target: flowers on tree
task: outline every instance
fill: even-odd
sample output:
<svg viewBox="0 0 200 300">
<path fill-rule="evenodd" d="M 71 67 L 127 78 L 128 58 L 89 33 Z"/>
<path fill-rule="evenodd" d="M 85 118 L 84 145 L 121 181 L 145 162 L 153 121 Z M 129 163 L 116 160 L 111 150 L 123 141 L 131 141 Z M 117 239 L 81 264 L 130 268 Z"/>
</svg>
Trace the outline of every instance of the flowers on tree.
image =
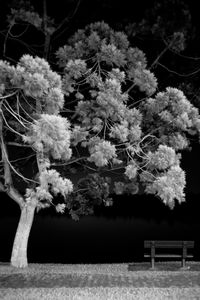
<svg viewBox="0 0 200 300">
<path fill-rule="evenodd" d="M 106 45 L 107 44 L 102 44 L 100 51 L 100 52 L 98 55 L 98 59 L 103 62 L 105 62 L 109 65 L 111 65 L 124 66 L 126 61 L 125 59 L 125 55 L 118 49 L 117 48 L 114 44 L 110 44 Z"/>
<path fill-rule="evenodd" d="M 123 142 L 127 141 L 128 139 L 129 130 L 128 127 L 128 122 L 123 120 L 121 124 L 117 124 L 111 128 L 110 135 L 109 133 L 110 137 L 111 137 L 115 138 Z"/>
<path fill-rule="evenodd" d="M 33 7 L 31 5 L 28 10 L 24 7 L 23 6 L 24 2 L 23 1 L 19 1 L 22 3 L 20 3 L 21 7 L 17 9 L 18 8 L 11 8 L 11 13 L 8 17 L 9 22 L 13 23 L 21 21 L 24 22 L 31 24 L 38 29 L 41 29 L 42 25 L 42 19 L 37 12 L 35 12 Z"/>
<path fill-rule="evenodd" d="M 94 162 L 96 166 L 100 167 L 105 166 L 108 164 L 109 160 L 116 158 L 116 150 L 114 145 L 113 145 L 108 141 L 106 141 L 98 139 L 93 139 L 92 142 L 89 147 L 90 157 L 89 155 L 88 161 L 93 162 Z"/>
<path fill-rule="evenodd" d="M 65 212 L 66 204 L 64 203 L 58 203 L 55 207 L 56 211 L 59 213 L 63 214 Z"/>
<path fill-rule="evenodd" d="M 144 52 L 139 49 L 136 46 L 135 48 L 129 47 L 127 50 L 127 60 L 130 68 L 129 69 L 131 70 L 136 69 L 140 66 L 142 69 L 146 69 L 147 67 L 147 60 Z M 131 75 L 132 74 L 128 72 L 130 78 Z"/>
<path fill-rule="evenodd" d="M 130 180 L 135 178 L 137 175 L 138 168 L 137 165 L 133 159 L 125 168 L 125 174 Z"/>
<path fill-rule="evenodd" d="M 149 70 L 138 68 L 137 68 L 133 71 L 133 75 L 132 75 L 134 83 L 138 86 L 141 91 L 146 93 L 149 97 L 150 96 L 156 91 L 157 87 L 157 80 L 153 73 L 152 74 Z"/>
<path fill-rule="evenodd" d="M 73 191 L 73 185 L 71 181 L 69 179 L 63 178 L 60 175 L 56 170 L 52 169 L 49 170 L 47 169 L 40 174 L 39 179 L 39 185 L 35 189 L 31 188 L 27 188 L 26 190 L 25 199 L 26 197 L 26 202 L 31 202 L 36 201 L 38 209 L 48 207 L 53 203 L 53 196 L 58 196 L 56 195 L 61 194 L 65 199 L 67 195 Z M 63 213 L 66 206 L 66 204 L 64 203 L 60 203 L 55 206 L 57 212 Z"/>
<path fill-rule="evenodd" d="M 85 61 L 80 59 L 77 59 L 73 60 L 69 60 L 67 64 L 66 65 L 65 69 L 66 73 L 68 73 L 69 76 L 75 79 L 78 79 L 83 76 L 86 71 L 87 71 L 87 67 Z"/>
<path fill-rule="evenodd" d="M 153 182 L 153 183 L 146 186 L 146 192 L 154 194 L 160 197 L 163 202 L 164 203 L 170 207 L 173 208 L 175 203 L 175 199 L 177 199 L 179 203 L 185 201 L 185 197 L 184 190 L 186 183 L 185 176 L 185 172 L 177 165 L 178 166 L 173 166 L 166 172 L 165 172 L 156 178 Z"/>
<path fill-rule="evenodd" d="M 49 169 L 51 170 L 46 170 L 41 173 L 39 177 L 41 187 L 46 190 L 50 190 L 51 193 L 56 196 L 56 195 L 60 194 L 65 198 L 68 194 L 72 192 L 73 188 L 73 184 L 72 183 L 69 179 L 65 178 L 62 178 L 59 173 L 55 170 L 53 169 Z"/>
<path fill-rule="evenodd" d="M 43 106 L 43 111 L 53 114 L 57 114 L 64 104 L 64 96 L 62 90 L 62 86 L 61 77 L 57 73 L 52 71 L 47 61 L 41 58 L 37 57 L 33 57 L 29 55 L 23 55 L 13 72 L 13 76 L 11 80 L 13 86 L 22 89 L 25 95 L 32 98 Z"/>
<path fill-rule="evenodd" d="M 71 156 L 72 152 L 70 148 L 70 125 L 67 119 L 60 116 L 55 115 L 41 114 L 39 119 L 34 121 L 31 127 L 29 135 L 24 137 L 24 140 L 33 146 L 38 152 L 42 152 L 47 153 L 55 159 L 68 160 Z"/>
<path fill-rule="evenodd" d="M 168 87 L 165 92 L 159 92 L 155 97 L 155 99 L 149 98 L 144 105 L 144 107 L 149 117 L 157 115 L 161 119 L 159 120 L 173 126 L 173 128 L 183 132 L 186 131 L 186 132 L 193 128 L 199 131 L 199 121 L 200 121 L 197 108 L 194 107 L 185 96 L 182 91 L 175 88 Z"/>
<path fill-rule="evenodd" d="M 158 150 L 154 152 L 149 152 L 148 155 L 149 163 L 148 167 L 151 169 L 165 170 L 166 169 L 178 163 L 179 161 L 179 159 L 174 149 L 165 145 L 159 145 Z"/>
</svg>

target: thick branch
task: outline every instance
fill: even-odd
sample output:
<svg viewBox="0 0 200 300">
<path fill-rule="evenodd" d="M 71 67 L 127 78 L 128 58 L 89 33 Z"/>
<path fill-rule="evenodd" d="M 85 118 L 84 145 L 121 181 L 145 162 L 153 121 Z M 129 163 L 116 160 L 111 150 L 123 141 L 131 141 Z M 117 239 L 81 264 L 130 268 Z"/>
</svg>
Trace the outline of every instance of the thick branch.
<svg viewBox="0 0 200 300">
<path fill-rule="evenodd" d="M 13 184 L 11 172 L 10 167 L 8 160 L 8 155 L 6 146 L 4 142 L 3 135 L 3 124 L 2 113 L 0 110 L 0 140 L 2 161 L 3 165 L 4 173 L 4 187 L 2 183 L 1 183 L 0 187 L 2 191 L 6 192 L 10 198 L 11 198 L 22 208 L 24 205 L 24 200 L 20 193 L 15 189 Z"/>
</svg>

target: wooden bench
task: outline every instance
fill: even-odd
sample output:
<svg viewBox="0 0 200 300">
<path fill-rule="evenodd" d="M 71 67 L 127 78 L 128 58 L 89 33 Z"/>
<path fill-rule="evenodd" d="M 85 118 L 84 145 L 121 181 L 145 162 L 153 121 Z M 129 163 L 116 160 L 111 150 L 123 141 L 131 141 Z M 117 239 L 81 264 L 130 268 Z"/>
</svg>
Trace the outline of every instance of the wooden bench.
<svg viewBox="0 0 200 300">
<path fill-rule="evenodd" d="M 194 247 L 194 241 L 186 241 L 166 240 L 153 240 L 155 241 L 150 240 L 146 240 L 145 242 L 144 240 L 144 251 L 145 249 L 144 257 L 150 257 L 151 259 L 151 268 L 154 269 L 155 265 L 155 258 L 182 258 L 182 268 L 186 268 L 186 260 L 187 258 L 191 258 L 194 256 L 186 250 L 195 248 Z M 180 253 L 180 249 L 182 250 Z"/>
</svg>

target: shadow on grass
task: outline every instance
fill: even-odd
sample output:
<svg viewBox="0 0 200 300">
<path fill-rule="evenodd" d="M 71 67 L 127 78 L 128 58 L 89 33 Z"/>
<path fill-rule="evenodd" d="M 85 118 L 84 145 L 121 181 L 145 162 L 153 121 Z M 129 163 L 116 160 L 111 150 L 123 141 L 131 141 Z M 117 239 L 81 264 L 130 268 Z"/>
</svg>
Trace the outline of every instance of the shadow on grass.
<svg viewBox="0 0 200 300">
<path fill-rule="evenodd" d="M 182 268 L 181 263 L 182 262 L 155 262 L 155 267 L 153 270 L 151 267 L 151 263 L 149 262 L 143 262 L 139 263 L 135 262 L 137 263 L 129 263 L 128 266 L 128 270 L 131 271 L 188 271 L 199 271 L 200 273 L 200 263 L 198 262 L 187 262 L 185 268 Z"/>
</svg>

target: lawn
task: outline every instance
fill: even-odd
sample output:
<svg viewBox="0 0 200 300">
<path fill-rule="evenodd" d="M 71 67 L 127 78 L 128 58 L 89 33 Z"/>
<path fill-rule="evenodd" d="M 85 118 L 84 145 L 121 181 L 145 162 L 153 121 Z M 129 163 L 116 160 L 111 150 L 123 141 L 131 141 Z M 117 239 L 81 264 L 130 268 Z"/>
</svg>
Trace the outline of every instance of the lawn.
<svg viewBox="0 0 200 300">
<path fill-rule="evenodd" d="M 28 268 L 19 270 L 11 267 L 7 264 L 3 263 L 0 264 L 0 299 L 12 300 L 23 299 L 31 300 L 36 299 L 60 300 L 64 299 L 75 300 L 88 300 L 113 299 L 117 300 L 140 299 L 179 299 L 181 300 L 200 299 L 200 262 L 187 262 L 188 269 L 184 270 L 180 269 L 180 262 L 172 263 L 157 263 L 155 271 L 150 269 L 150 263 L 98 264 L 79 264 L 75 265 L 63 264 L 30 264 Z"/>
</svg>

